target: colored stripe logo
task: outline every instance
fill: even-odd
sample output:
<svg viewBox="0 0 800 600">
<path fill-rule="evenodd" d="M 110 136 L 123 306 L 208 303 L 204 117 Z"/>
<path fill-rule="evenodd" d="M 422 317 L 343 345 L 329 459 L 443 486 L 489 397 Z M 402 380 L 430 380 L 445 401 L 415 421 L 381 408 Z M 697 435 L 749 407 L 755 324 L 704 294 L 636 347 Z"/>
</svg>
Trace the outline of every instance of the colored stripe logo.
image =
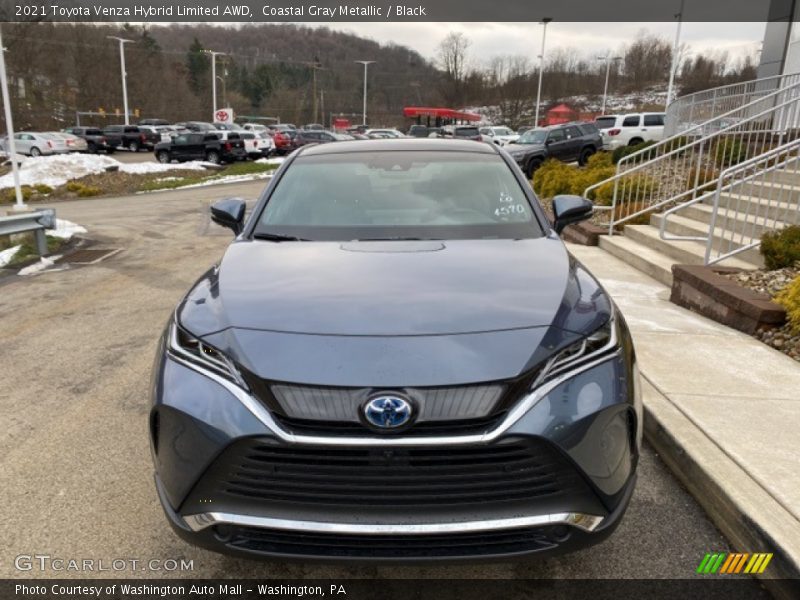
<svg viewBox="0 0 800 600">
<path fill-rule="evenodd" d="M 696 571 L 699 574 L 760 574 L 764 572 L 767 566 L 773 557 L 773 553 L 706 553 Z"/>
</svg>

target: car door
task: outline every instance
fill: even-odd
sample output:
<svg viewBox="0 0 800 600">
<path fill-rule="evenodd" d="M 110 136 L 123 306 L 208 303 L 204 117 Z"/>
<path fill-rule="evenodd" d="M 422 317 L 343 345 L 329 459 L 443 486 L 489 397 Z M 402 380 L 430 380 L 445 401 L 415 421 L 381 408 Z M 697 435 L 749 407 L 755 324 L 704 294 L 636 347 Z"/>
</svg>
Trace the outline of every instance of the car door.
<svg viewBox="0 0 800 600">
<path fill-rule="evenodd" d="M 580 129 L 575 126 L 569 126 L 564 128 L 565 134 L 567 140 L 565 146 L 565 157 L 561 160 L 570 161 L 578 160 L 582 144 L 582 135 Z"/>
<path fill-rule="evenodd" d="M 636 114 L 632 115 L 628 115 L 623 119 L 621 127 L 622 130 L 620 134 L 624 143 L 628 144 L 635 139 L 642 139 L 641 124 L 641 115 Z"/>
<path fill-rule="evenodd" d="M 29 154 L 32 146 L 33 138 L 30 134 L 18 133 L 14 134 L 15 142 L 15 149 L 18 154 Z"/>
<path fill-rule="evenodd" d="M 659 141 L 663 138 L 664 124 L 664 114 L 646 114 L 643 118 L 643 125 L 642 127 L 643 137 L 645 141 Z"/>
<path fill-rule="evenodd" d="M 572 160 L 569 157 L 569 141 L 566 136 L 564 128 L 559 128 L 549 131 L 546 142 L 547 152 L 549 157 L 564 161 Z"/>
</svg>

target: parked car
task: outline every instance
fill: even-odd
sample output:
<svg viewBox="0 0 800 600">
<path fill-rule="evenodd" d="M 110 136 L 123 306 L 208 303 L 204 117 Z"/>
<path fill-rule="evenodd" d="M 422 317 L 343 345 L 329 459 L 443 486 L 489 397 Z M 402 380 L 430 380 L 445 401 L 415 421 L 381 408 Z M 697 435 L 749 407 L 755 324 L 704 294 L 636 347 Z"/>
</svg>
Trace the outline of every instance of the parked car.
<svg viewBox="0 0 800 600">
<path fill-rule="evenodd" d="M 184 122 L 175 123 L 174 125 L 194 132 L 213 132 L 218 130 L 212 123 L 199 121 L 186 121 Z"/>
<path fill-rule="evenodd" d="M 134 125 L 109 125 L 104 128 L 103 131 L 109 145 L 116 149 L 123 148 L 127 149 L 132 152 L 137 152 L 142 149 L 148 150 L 152 150 L 157 143 L 161 141 L 161 135 L 150 127 L 146 126 L 141 127 Z"/>
<path fill-rule="evenodd" d="M 310 123 L 312 124 L 307 124 L 301 129 L 308 130 L 317 130 L 321 131 L 325 129 L 324 125 L 317 123 Z"/>
<path fill-rule="evenodd" d="M 50 135 L 63 139 L 69 152 L 88 152 L 88 145 L 86 140 L 71 133 L 65 132 L 46 132 Z"/>
<path fill-rule="evenodd" d="M 415 124 L 410 126 L 408 130 L 407 135 L 411 137 L 424 138 L 429 137 L 429 127 L 425 125 L 419 124 Z"/>
<path fill-rule="evenodd" d="M 402 138 L 407 137 L 403 133 L 396 129 L 390 128 L 377 128 L 373 129 L 368 129 L 364 131 L 364 134 L 372 138 Z"/>
<path fill-rule="evenodd" d="M 414 139 L 305 146 L 286 162 L 246 218 L 245 200 L 232 198 L 211 205 L 211 219 L 236 235 L 222 258 L 193 285 L 171 314 L 160 341 L 152 374 L 148 433 L 158 498 L 174 531 L 187 541 L 216 551 L 257 558 L 377 561 L 510 560 L 574 550 L 606 539 L 622 521 L 634 489 L 642 439 L 643 413 L 635 349 L 623 316 L 595 277 L 571 255 L 556 234 L 592 214 L 592 203 L 575 195 L 554 198 L 555 225 L 551 226 L 530 185 L 502 148 L 465 141 Z"/>
<path fill-rule="evenodd" d="M 328 143 L 340 141 L 346 141 L 355 139 L 352 136 L 320 130 L 299 130 L 294 141 L 296 147 L 299 147 L 308 144 Z"/>
<path fill-rule="evenodd" d="M 297 147 L 295 140 L 297 136 L 297 131 L 293 129 L 285 129 L 281 130 L 276 130 L 273 135 L 273 139 L 276 147 L 276 153 L 279 155 L 284 155 L 294 151 Z"/>
<path fill-rule="evenodd" d="M 266 158 L 272 156 L 276 151 L 275 143 L 272 135 L 265 130 L 263 131 L 256 131 L 256 137 L 260 140 L 259 145 L 262 152 L 262 157 Z"/>
<path fill-rule="evenodd" d="M 214 122 L 213 124 L 214 128 L 220 131 L 247 131 L 243 126 L 236 123 L 230 123 Z"/>
<path fill-rule="evenodd" d="M 65 153 L 70 152 L 64 140 L 45 133 L 24 131 L 14 133 L 15 150 L 18 154 L 27 155 L 33 157 Z M 3 140 L 3 150 L 10 151 L 7 136 Z"/>
<path fill-rule="evenodd" d="M 600 116 L 595 119 L 595 124 L 603 139 L 603 148 L 608 151 L 624 146 L 634 146 L 647 141 L 659 141 L 663 139 L 665 113 L 631 113 L 622 115 L 610 115 Z"/>
<path fill-rule="evenodd" d="M 576 161 L 581 165 L 585 165 L 589 157 L 603 147 L 603 141 L 595 125 L 590 123 L 568 123 L 549 127 L 531 129 L 525 132 L 517 141 L 507 145 L 506 149 L 529 178 L 533 176 L 536 169 L 548 158 L 554 158 L 566 162 Z"/>
<path fill-rule="evenodd" d="M 230 134 L 229 139 L 222 139 L 222 133 L 208 132 L 204 133 L 192 132 L 178 135 L 174 139 L 156 144 L 154 152 L 157 160 L 162 163 L 168 163 L 173 161 L 182 162 L 192 160 L 203 160 L 217 164 L 224 162 L 232 162 L 246 159 L 244 143 L 237 133 Z"/>
<path fill-rule="evenodd" d="M 263 124 L 257 123 L 248 122 L 241 125 L 242 128 L 248 131 L 260 132 L 264 132 L 268 130 L 268 126 Z"/>
<path fill-rule="evenodd" d="M 258 137 L 256 133 L 252 131 L 240 130 L 242 131 L 237 132 L 242 140 L 244 141 L 245 151 L 248 157 L 252 159 L 263 158 L 263 152 L 264 144 L 262 139 Z"/>
<path fill-rule="evenodd" d="M 107 143 L 107 139 L 101 129 L 92 127 L 74 126 L 66 129 L 64 131 L 84 139 L 87 144 L 87 150 L 91 153 L 96 153 L 102 151 L 109 153 L 113 153 L 113 148 Z"/>
<path fill-rule="evenodd" d="M 504 126 L 486 126 L 479 129 L 480 134 L 482 135 L 485 141 L 490 141 L 498 145 L 503 146 L 511 142 L 517 141 L 521 136 L 509 128 Z"/>
<path fill-rule="evenodd" d="M 442 127 L 441 136 L 446 138 L 467 139 L 474 141 L 483 141 L 483 138 L 477 126 L 467 125 L 450 125 Z"/>
<path fill-rule="evenodd" d="M 168 141 L 173 138 L 182 133 L 188 132 L 189 130 L 170 125 L 163 125 L 159 126 L 155 126 L 155 130 L 159 133 L 161 137 L 161 141 Z"/>
<path fill-rule="evenodd" d="M 137 125 L 142 126 L 165 126 L 170 125 L 170 121 L 164 119 L 154 118 L 141 119 L 143 120 L 138 121 Z"/>
</svg>

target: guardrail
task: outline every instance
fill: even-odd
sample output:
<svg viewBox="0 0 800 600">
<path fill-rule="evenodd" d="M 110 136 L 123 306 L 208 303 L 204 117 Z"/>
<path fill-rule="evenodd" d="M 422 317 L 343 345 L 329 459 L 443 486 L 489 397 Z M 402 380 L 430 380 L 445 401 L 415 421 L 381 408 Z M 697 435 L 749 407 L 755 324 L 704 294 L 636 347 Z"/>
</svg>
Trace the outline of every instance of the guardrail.
<svg viewBox="0 0 800 600">
<path fill-rule="evenodd" d="M 666 206 L 691 201 L 704 193 L 709 184 L 718 178 L 718 169 L 748 161 L 798 136 L 800 129 L 800 80 L 787 87 L 756 98 L 749 103 L 685 130 L 679 135 L 673 136 L 622 158 L 618 163 L 616 175 L 584 189 L 584 197 L 600 193 L 611 194 L 610 206 L 596 206 L 597 210 L 610 211 L 609 234 L 613 235 L 616 226 Z"/>
<path fill-rule="evenodd" d="M 704 264 L 713 264 L 759 245 L 762 232 L 779 229 L 785 225 L 800 224 L 800 202 L 797 195 L 790 192 L 779 174 L 789 173 L 800 178 L 800 139 L 796 139 L 749 160 L 725 169 L 719 176 L 713 189 L 690 201 L 666 210 L 663 214 L 660 225 L 660 238 L 669 240 L 700 241 L 706 244 Z M 684 236 L 666 232 L 670 215 L 701 202 L 712 205 L 707 234 L 702 236 Z M 720 210 L 723 193 L 728 199 L 723 214 Z"/>
<path fill-rule="evenodd" d="M 48 253 L 45 229 L 54 229 L 56 226 L 56 215 L 54 209 L 41 209 L 35 212 L 9 216 L 4 217 L 0 217 L 0 236 L 24 233 L 33 232 L 36 240 L 37 251 L 40 256 L 44 256 Z"/>
</svg>

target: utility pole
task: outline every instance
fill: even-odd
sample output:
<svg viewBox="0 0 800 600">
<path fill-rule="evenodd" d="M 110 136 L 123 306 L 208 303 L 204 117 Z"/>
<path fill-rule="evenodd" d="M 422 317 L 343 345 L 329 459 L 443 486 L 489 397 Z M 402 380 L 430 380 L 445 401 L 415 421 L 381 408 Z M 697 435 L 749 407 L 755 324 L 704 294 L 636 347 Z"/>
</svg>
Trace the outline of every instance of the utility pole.
<svg viewBox="0 0 800 600">
<path fill-rule="evenodd" d="M 534 127 L 538 127 L 539 119 L 540 105 L 542 82 L 544 59 L 545 47 L 546 31 L 548 23 L 552 22 L 553 18 L 543 18 L 541 22 L 540 22 L 543 26 L 541 53 L 539 56 L 539 69 L 538 86 L 535 113 Z"/>
<path fill-rule="evenodd" d="M 204 50 L 204 52 L 212 56 L 212 110 L 213 120 L 216 120 L 217 106 L 216 81 L 216 57 L 219 55 L 226 55 L 226 53 L 217 51 L 208 50 Z"/>
<path fill-rule="evenodd" d="M 14 132 L 7 77 L 5 62 L 5 49 L 2 44 L 2 31 L 0 27 L 0 88 L 2 88 L 2 95 L 8 139 L 8 145 L 10 154 L 14 185 L 16 202 L 12 210 L 22 211 L 26 210 L 27 206 L 24 202 L 22 197 L 19 174 L 19 166 L 17 160 Z"/>
<path fill-rule="evenodd" d="M 618 61 L 622 59 L 622 57 L 611 57 L 610 50 L 607 55 L 603 57 L 597 57 L 598 60 L 605 60 L 606 64 L 605 82 L 604 87 L 602 105 L 601 111 L 601 115 L 605 114 L 609 80 L 610 70 L 611 61 Z"/>
<path fill-rule="evenodd" d="M 368 65 L 376 63 L 378 61 L 368 61 L 359 60 L 353 61 L 364 66 L 363 96 L 363 102 L 362 123 L 365 127 L 367 124 L 367 73 Z"/>
<path fill-rule="evenodd" d="M 672 51 L 672 56 L 670 70 L 668 87 L 665 104 L 665 109 L 668 107 L 672 99 L 675 73 L 678 67 L 677 62 L 677 58 L 681 29 L 684 6 L 684 0 L 681 0 L 679 12 L 675 16 L 677 23 L 676 35 Z"/>
<path fill-rule="evenodd" d="M 105 36 L 109 39 L 113 39 L 118 40 L 120 52 L 120 63 L 123 94 L 124 115 L 125 125 L 129 125 L 129 111 L 128 106 L 127 85 L 126 81 L 127 77 L 125 61 L 125 57 L 124 44 L 133 42 L 133 40 L 115 36 Z"/>
</svg>

